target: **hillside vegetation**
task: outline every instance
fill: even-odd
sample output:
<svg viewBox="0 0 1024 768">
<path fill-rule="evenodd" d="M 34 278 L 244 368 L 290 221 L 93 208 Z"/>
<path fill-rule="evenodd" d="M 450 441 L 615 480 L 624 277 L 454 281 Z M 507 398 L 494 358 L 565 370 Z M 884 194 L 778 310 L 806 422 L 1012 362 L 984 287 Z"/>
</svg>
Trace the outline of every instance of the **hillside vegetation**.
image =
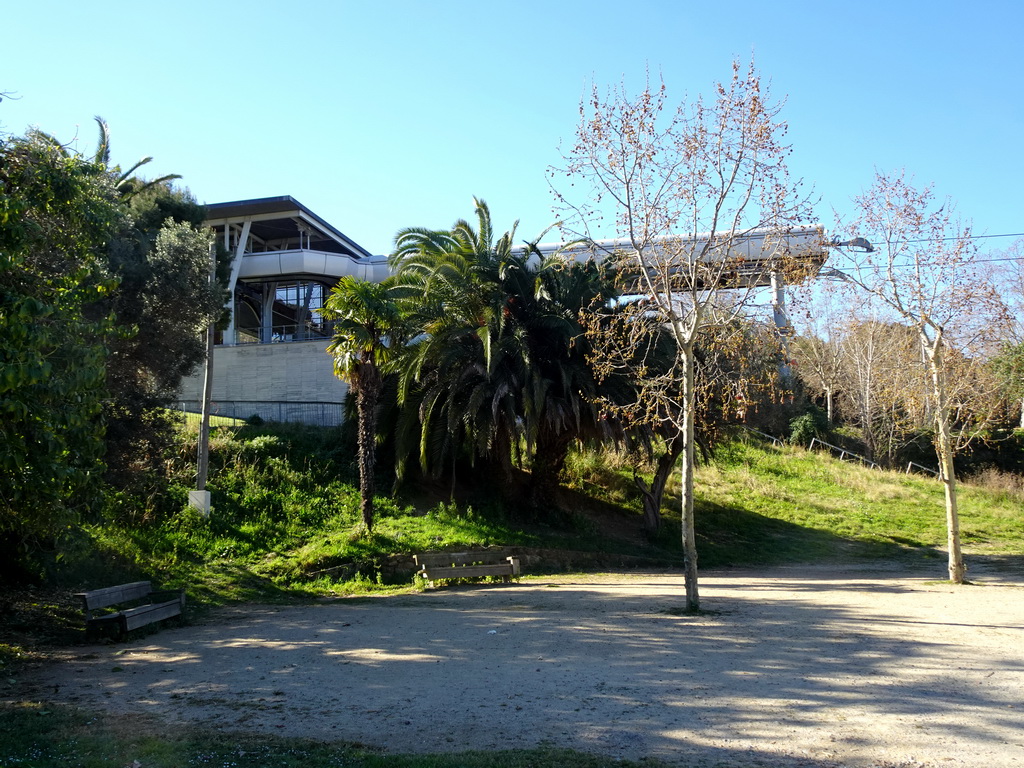
<svg viewBox="0 0 1024 768">
<path fill-rule="evenodd" d="M 378 496 L 378 521 L 371 536 L 362 527 L 351 440 L 338 430 L 291 425 L 237 425 L 216 427 L 212 441 L 211 480 L 213 511 L 208 521 L 186 507 L 196 445 L 194 431 L 185 430 L 178 454 L 169 463 L 170 485 L 164 482 L 146 497 L 123 494 L 111 497 L 101 518 L 85 523 L 64 541 L 41 586 L 8 590 L 0 614 L 0 666 L 30 647 L 76 640 L 82 617 L 72 592 L 140 579 L 186 589 L 193 608 L 239 601 L 283 601 L 414 588 L 413 553 L 498 546 L 515 550 L 527 573 L 681 567 L 679 496 L 670 484 L 661 533 L 652 541 L 643 534 L 642 505 L 632 479 L 634 459 L 614 453 L 578 450 L 569 456 L 557 505 L 539 514 L 501 503 L 488 480 L 468 466 L 446 484 L 412 483 L 394 495 Z M 792 563 L 839 563 L 881 558 L 929 568 L 942 580 L 945 533 L 941 485 L 931 478 L 874 470 L 801 449 L 734 440 L 720 444 L 713 459 L 698 470 L 697 526 L 701 568 L 752 567 Z M 1003 475 L 984 487 L 966 482 L 961 500 L 963 535 L 971 566 L 1021 564 L 1024 556 L 1024 495 L 1017 476 Z"/>
<path fill-rule="evenodd" d="M 104 520 L 85 526 L 77 550 L 59 571 L 63 583 L 104 584 L 121 577 L 147 576 L 163 583 L 185 586 L 196 598 L 213 603 L 241 599 L 273 599 L 405 587 L 412 583 L 412 554 L 428 550 L 502 546 L 517 549 L 530 572 L 570 569 L 675 566 L 680 562 L 678 499 L 670 485 L 662 533 L 652 542 L 642 534 L 640 499 L 632 484 L 632 459 L 615 454 L 577 451 L 568 462 L 558 509 L 525 518 L 496 499 L 485 479 L 466 466 L 454 484 L 418 485 L 378 498 L 379 520 L 371 536 L 361 529 L 358 492 L 350 447 L 339 431 L 296 425 L 220 427 L 213 436 L 211 481 L 213 513 L 207 521 L 185 507 L 194 443 L 186 440 L 171 472 L 178 479 L 160 504 L 122 496 L 109 505 Z M 799 449 L 774 447 L 736 440 L 721 445 L 712 461 L 699 469 L 697 524 L 702 568 L 887 557 L 921 562 L 937 557 L 945 538 L 941 485 L 931 479 L 869 469 Z M 967 484 L 961 504 L 964 541 L 974 556 L 1024 554 L 1024 495 L 1012 489 L 992 490 Z"/>
</svg>

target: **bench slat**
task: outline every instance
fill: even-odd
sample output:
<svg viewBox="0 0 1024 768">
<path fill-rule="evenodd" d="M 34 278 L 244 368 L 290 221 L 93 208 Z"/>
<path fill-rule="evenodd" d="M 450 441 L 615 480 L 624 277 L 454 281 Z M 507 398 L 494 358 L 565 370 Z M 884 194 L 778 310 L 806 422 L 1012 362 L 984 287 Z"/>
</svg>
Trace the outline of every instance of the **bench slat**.
<svg viewBox="0 0 1024 768">
<path fill-rule="evenodd" d="M 507 563 L 508 559 L 506 553 L 501 551 L 491 552 L 479 552 L 453 553 L 431 553 L 419 554 L 414 556 L 416 564 L 424 567 L 445 566 L 465 566 L 477 564 Z"/>
<path fill-rule="evenodd" d="M 421 573 L 429 580 L 441 579 L 472 578 L 486 576 L 508 576 L 517 575 L 512 563 L 507 562 L 503 564 L 493 564 L 450 567 L 435 567 L 425 568 Z"/>
<path fill-rule="evenodd" d="M 152 591 L 151 582 L 147 581 L 142 581 L 100 589 L 77 594 L 82 600 L 87 611 L 97 608 L 101 608 L 143 598 L 149 595 Z"/>
<path fill-rule="evenodd" d="M 127 632 L 160 620 L 180 615 L 183 609 L 179 600 L 168 602 L 142 606 L 124 611 L 123 616 L 122 628 Z"/>
</svg>

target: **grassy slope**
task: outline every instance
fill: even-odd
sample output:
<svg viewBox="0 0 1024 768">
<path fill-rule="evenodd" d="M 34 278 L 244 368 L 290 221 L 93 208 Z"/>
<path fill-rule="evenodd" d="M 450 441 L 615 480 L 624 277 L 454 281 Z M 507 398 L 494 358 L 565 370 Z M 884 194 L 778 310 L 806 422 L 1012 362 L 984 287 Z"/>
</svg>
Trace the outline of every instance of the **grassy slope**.
<svg viewBox="0 0 1024 768">
<path fill-rule="evenodd" d="M 698 472 L 698 526 L 703 527 L 700 545 L 704 564 L 804 561 L 854 557 L 934 557 L 946 540 L 943 488 L 935 479 L 875 470 L 799 449 L 768 447 L 737 442 L 721 447 L 714 463 Z M 961 531 L 966 552 L 978 555 L 1024 555 L 1024 499 L 1021 495 L 962 484 L 960 496 Z"/>
<path fill-rule="evenodd" d="M 410 584 L 412 554 L 426 550 L 502 546 L 555 554 L 540 557 L 538 568 L 601 566 L 602 555 L 609 568 L 625 562 L 669 564 L 679 559 L 678 497 L 668 488 L 665 529 L 656 541 L 648 542 L 641 531 L 640 502 L 631 480 L 632 467 L 620 457 L 584 453 L 569 461 L 562 505 L 569 509 L 550 525 L 514 518 L 494 497 L 485 478 L 477 478 L 478 487 L 462 486 L 458 500 L 450 502 L 448 490 L 419 489 L 417 497 L 377 499 L 378 521 L 372 537 L 362 534 L 357 495 L 347 450 L 333 431 L 294 427 L 220 430 L 213 442 L 211 482 L 214 510 L 210 522 L 186 511 L 166 515 L 162 523 L 137 524 L 115 508 L 104 522 L 87 527 L 104 566 L 87 581 L 113 579 L 111 563 L 120 563 L 124 572 L 150 575 L 163 583 L 187 586 L 194 596 L 212 602 L 360 591 L 388 584 Z M 931 478 L 881 472 L 798 449 L 734 442 L 721 446 L 713 462 L 699 469 L 697 480 L 698 545 L 703 567 L 815 561 L 870 557 L 936 557 L 946 538 L 941 485 Z M 1024 555 L 1024 525 L 1021 494 L 963 486 L 961 500 L 963 537 L 968 553 Z M 178 472 L 187 477 L 191 448 L 186 445 Z M 587 560 L 562 557 L 566 551 L 593 553 Z M 185 486 L 175 490 L 184 499 Z"/>
</svg>

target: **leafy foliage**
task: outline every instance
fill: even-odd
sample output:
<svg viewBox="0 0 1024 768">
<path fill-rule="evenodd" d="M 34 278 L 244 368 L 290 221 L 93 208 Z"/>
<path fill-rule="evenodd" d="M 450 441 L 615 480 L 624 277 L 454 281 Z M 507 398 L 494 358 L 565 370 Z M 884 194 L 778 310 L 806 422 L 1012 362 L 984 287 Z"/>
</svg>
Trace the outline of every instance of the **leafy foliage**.
<svg viewBox="0 0 1024 768">
<path fill-rule="evenodd" d="M 74 522 L 82 510 L 95 504 L 103 465 L 104 435 L 100 416 L 103 399 L 107 342 L 112 336 L 112 323 L 105 315 L 91 316 L 87 310 L 110 292 L 114 285 L 103 273 L 101 253 L 111 233 L 124 224 L 124 213 L 102 168 L 73 154 L 44 135 L 34 134 L 0 143 L 0 336 L 5 340 L 0 350 L 0 546 L 11 554 L 38 549 Z M 8 568 L 19 556 L 4 558 Z"/>
<path fill-rule="evenodd" d="M 812 404 L 805 413 L 795 418 L 790 425 L 790 443 L 806 447 L 813 438 L 823 439 L 828 436 L 830 424 L 827 414 L 819 408 Z"/>
<path fill-rule="evenodd" d="M 97 508 L 101 502 L 104 475 L 124 488 L 157 469 L 174 430 L 164 414 L 182 379 L 206 353 L 198 331 L 221 313 L 224 299 L 210 280 L 210 241 L 200 228 L 205 212 L 188 194 L 171 189 L 165 179 L 147 183 L 131 175 L 145 160 L 126 171 L 109 166 L 109 134 L 99 118 L 101 133 L 96 158 L 86 159 L 40 131 L 0 143 L 0 332 L 5 340 L 0 355 L 0 551 L 21 553 L 5 560 L 8 564 L 52 548 L 54 537 L 69 530 L 84 510 Z"/>
<path fill-rule="evenodd" d="M 412 340 L 400 362 L 399 398 L 405 418 L 398 428 L 400 461 L 416 452 L 425 471 L 436 476 L 463 455 L 491 464 L 506 488 L 510 488 L 516 451 L 522 443 L 532 468 L 530 500 L 536 508 L 550 502 L 570 444 L 576 439 L 610 435 L 609 423 L 601 420 L 596 401 L 603 392 L 588 359 L 589 346 L 580 323 L 581 311 L 595 301 L 612 297 L 615 291 L 610 273 L 592 262 L 577 263 L 558 254 L 543 255 L 532 242 L 522 249 L 514 249 L 515 226 L 495 240 L 489 209 L 484 202 L 475 199 L 476 225 L 459 219 L 450 230 L 405 229 L 398 234 L 392 259 L 400 304 L 408 318 Z M 610 393 L 614 380 L 602 388 Z"/>
<path fill-rule="evenodd" d="M 108 477 L 118 486 L 143 482 L 159 465 L 161 455 L 173 438 L 174 428 L 163 416 L 176 395 L 182 378 L 190 374 L 205 357 L 203 330 L 223 312 L 224 298 L 220 287 L 211 281 L 211 235 L 201 228 L 206 212 L 189 194 L 162 184 L 152 184 L 131 178 L 123 181 L 120 190 L 129 218 L 106 246 L 105 270 L 118 279 L 118 288 L 94 310 L 113 316 L 121 331 L 112 343 L 107 366 L 107 385 L 110 396 L 104 411 L 108 429 Z"/>
</svg>

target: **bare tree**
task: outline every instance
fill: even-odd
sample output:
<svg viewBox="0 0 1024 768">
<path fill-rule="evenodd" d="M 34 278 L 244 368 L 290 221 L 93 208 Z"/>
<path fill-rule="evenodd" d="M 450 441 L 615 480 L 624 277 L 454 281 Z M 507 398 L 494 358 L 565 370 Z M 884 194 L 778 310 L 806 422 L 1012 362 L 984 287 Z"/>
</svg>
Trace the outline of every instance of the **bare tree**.
<svg viewBox="0 0 1024 768">
<path fill-rule="evenodd" d="M 890 175 L 877 173 L 873 188 L 855 200 L 860 214 L 851 231 L 867 234 L 876 248 L 868 251 L 848 251 L 841 271 L 848 279 L 881 302 L 897 318 L 915 330 L 919 342 L 929 388 L 927 405 L 934 426 L 936 452 L 945 493 L 950 581 L 964 583 L 965 569 L 961 549 L 956 480 L 953 462 L 955 452 L 986 426 L 987 407 L 977 407 L 981 377 L 970 372 L 1000 325 L 1001 305 L 993 286 L 982 270 L 970 226 L 956 218 L 950 201 L 937 205 L 930 187 L 918 190 L 902 172 Z"/>
<path fill-rule="evenodd" d="M 898 451 L 912 434 L 927 423 L 925 404 L 928 386 L 923 378 L 924 363 L 915 330 L 903 324 L 881 320 L 870 309 L 864 313 L 862 318 L 848 320 L 841 328 L 839 340 L 844 402 L 860 427 L 869 455 L 872 459 L 891 466 Z"/>
<path fill-rule="evenodd" d="M 793 249 L 804 241 L 793 234 L 792 227 L 809 220 L 809 202 L 789 176 L 785 123 L 779 119 L 781 105 L 773 102 L 752 62 L 747 68 L 735 62 L 730 81 L 717 84 L 713 96 L 670 106 L 664 85 L 647 87 L 633 98 L 622 85 L 602 95 L 596 87 L 580 107 L 580 122 L 562 170 L 571 186 L 584 189 L 584 201 L 555 191 L 562 214 L 569 214 L 570 232 L 592 242 L 594 256 L 614 258 L 632 293 L 644 299 L 616 309 L 630 319 L 618 324 L 619 334 L 599 334 L 595 359 L 610 367 L 627 366 L 638 383 L 639 406 L 666 431 L 681 439 L 682 528 L 687 610 L 699 609 L 694 508 L 695 430 L 698 397 L 695 373 L 700 338 L 714 329 L 724 329 L 743 312 L 752 291 L 770 279 L 777 283 L 792 264 Z M 668 331 L 674 346 L 674 363 L 667 369 L 650 367 L 644 354 L 661 331 Z M 604 216 L 613 220 L 616 240 L 601 242 L 593 236 L 604 227 Z M 800 234 L 815 240 L 820 252 L 820 230 Z"/>
<path fill-rule="evenodd" d="M 795 298 L 794 329 L 798 335 L 789 343 L 789 350 L 795 366 L 795 372 L 809 390 L 824 397 L 828 421 L 832 424 L 836 418 L 835 399 L 844 384 L 844 372 L 842 343 L 842 328 L 848 318 L 848 303 L 842 291 L 834 285 L 816 285 L 814 290 L 801 290 Z"/>
</svg>

